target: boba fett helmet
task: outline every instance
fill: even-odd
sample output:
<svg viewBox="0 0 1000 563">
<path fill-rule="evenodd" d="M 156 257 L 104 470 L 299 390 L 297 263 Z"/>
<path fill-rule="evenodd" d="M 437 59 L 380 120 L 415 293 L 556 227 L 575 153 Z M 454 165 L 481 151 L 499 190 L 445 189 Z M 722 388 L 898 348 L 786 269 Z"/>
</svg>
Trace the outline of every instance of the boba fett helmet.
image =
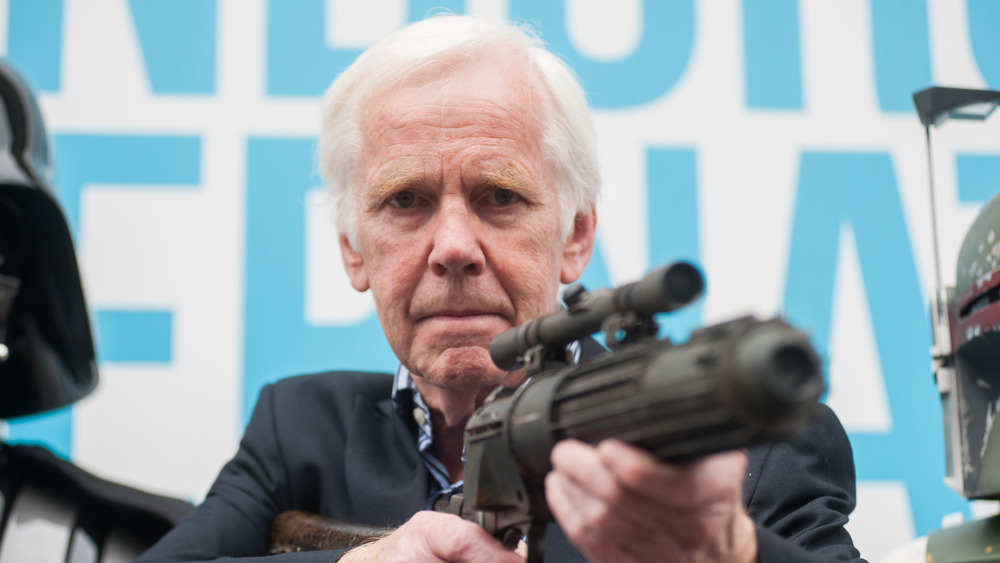
<svg viewBox="0 0 1000 563">
<path fill-rule="evenodd" d="M 941 297 L 947 301 L 948 342 L 941 354 L 935 372 L 942 398 L 947 456 L 947 484 L 969 499 L 1000 499 L 1000 420 L 996 417 L 1000 406 L 1000 194 L 996 194 L 983 208 L 968 230 L 958 254 L 955 287 L 946 289 Z"/>
</svg>

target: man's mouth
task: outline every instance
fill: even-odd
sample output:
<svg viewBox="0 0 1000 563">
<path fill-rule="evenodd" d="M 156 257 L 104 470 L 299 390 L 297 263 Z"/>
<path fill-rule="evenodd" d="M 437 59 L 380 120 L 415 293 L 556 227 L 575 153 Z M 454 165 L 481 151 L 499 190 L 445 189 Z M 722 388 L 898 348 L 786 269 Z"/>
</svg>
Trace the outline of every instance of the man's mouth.
<svg viewBox="0 0 1000 563">
<path fill-rule="evenodd" d="M 469 311 L 457 311 L 447 310 L 432 313 L 422 317 L 426 319 L 447 320 L 474 320 L 481 317 L 490 317 L 501 316 L 496 312 L 475 310 Z"/>
</svg>

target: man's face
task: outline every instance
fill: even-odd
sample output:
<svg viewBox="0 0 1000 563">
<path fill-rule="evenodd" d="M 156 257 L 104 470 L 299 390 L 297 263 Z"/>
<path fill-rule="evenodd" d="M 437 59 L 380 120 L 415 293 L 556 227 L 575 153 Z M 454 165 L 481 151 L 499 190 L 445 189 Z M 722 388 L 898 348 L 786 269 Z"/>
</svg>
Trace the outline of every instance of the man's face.
<svg viewBox="0 0 1000 563">
<path fill-rule="evenodd" d="M 513 64 L 489 65 L 466 65 L 446 76 L 426 75 L 365 103 L 361 115 L 364 142 L 355 197 L 358 233 L 353 245 L 341 236 L 344 260 L 354 288 L 372 290 L 382 327 L 396 355 L 418 380 L 444 387 L 473 388 L 498 385 L 506 374 L 494 366 L 487 352 L 491 339 L 501 332 L 553 309 L 559 283 L 576 280 L 589 258 L 593 237 L 593 213 L 579 215 L 575 232 L 563 241 L 557 196 L 542 158 L 536 116 L 543 108 L 529 97 L 525 79 Z"/>
</svg>

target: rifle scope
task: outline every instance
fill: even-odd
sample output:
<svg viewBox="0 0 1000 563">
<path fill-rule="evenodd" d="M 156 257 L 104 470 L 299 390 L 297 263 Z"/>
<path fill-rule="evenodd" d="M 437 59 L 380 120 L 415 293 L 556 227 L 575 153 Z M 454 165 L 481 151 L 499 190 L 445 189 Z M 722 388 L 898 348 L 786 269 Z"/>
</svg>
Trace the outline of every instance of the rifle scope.
<svg viewBox="0 0 1000 563">
<path fill-rule="evenodd" d="M 581 285 L 570 286 L 565 293 L 568 309 L 542 316 L 501 333 L 491 342 L 490 355 L 495 364 L 505 370 L 517 369 L 525 352 L 538 345 L 560 347 L 601 330 L 605 319 L 617 314 L 634 313 L 642 317 L 673 311 L 691 303 L 703 293 L 705 279 L 696 267 L 686 262 L 677 262 L 655 270 L 639 281 L 623 285 L 617 288 L 586 292 Z"/>
</svg>

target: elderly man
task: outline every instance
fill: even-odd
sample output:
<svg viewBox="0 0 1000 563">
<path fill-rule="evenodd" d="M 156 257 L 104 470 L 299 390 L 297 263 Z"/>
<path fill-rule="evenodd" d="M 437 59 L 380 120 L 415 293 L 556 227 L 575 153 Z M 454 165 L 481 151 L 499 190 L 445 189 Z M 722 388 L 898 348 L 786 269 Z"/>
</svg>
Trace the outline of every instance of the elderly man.
<svg viewBox="0 0 1000 563">
<path fill-rule="evenodd" d="M 476 525 L 452 515 L 423 510 L 436 495 L 457 490 L 463 481 L 463 428 L 473 412 L 496 386 L 521 384 L 524 373 L 500 371 L 491 361 L 487 347 L 496 334 L 554 309 L 559 284 L 575 281 L 589 260 L 594 242 L 598 185 L 593 129 L 584 96 L 571 71 L 532 37 L 514 26 L 444 15 L 409 26 L 368 49 L 331 87 L 324 99 L 320 162 L 335 203 L 344 265 L 354 289 L 372 292 L 383 331 L 400 363 L 396 376 L 339 372 L 291 378 L 264 389 L 237 456 L 224 469 L 202 505 L 144 557 L 147 562 L 262 555 L 272 518 L 281 511 L 296 508 L 362 523 L 400 526 L 386 538 L 347 552 L 296 553 L 280 556 L 299 561 L 521 561 Z M 636 561 L 802 561 L 858 557 L 843 526 L 854 503 L 853 463 L 844 431 L 826 409 L 817 425 L 793 442 L 751 450 L 749 465 L 745 452 L 722 453 L 684 464 L 664 464 L 625 444 L 608 440 L 596 447 L 565 440 L 552 451 L 553 470 L 546 479 L 546 498 L 559 525 L 545 537 L 547 560 Z"/>
</svg>

